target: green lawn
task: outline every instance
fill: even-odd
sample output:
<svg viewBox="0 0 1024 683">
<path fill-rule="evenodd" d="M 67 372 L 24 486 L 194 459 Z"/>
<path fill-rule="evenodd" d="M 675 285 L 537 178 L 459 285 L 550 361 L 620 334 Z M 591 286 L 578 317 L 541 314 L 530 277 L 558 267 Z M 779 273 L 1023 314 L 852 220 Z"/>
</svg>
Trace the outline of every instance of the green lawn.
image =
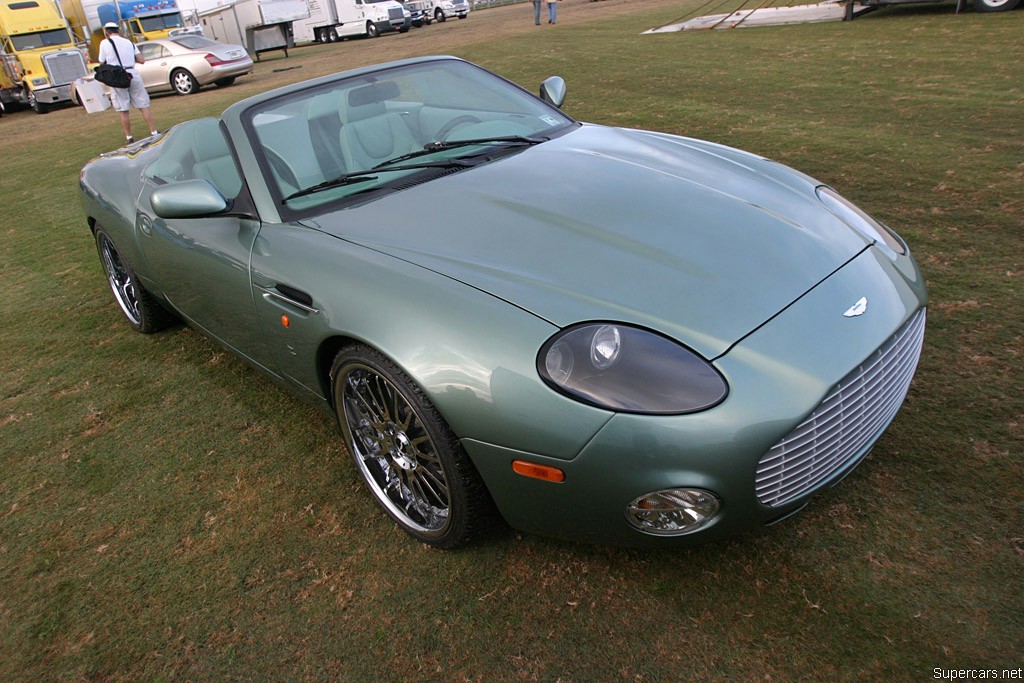
<svg viewBox="0 0 1024 683">
<path fill-rule="evenodd" d="M 435 51 L 466 57 L 530 88 L 555 72 L 569 81 L 568 114 L 584 120 L 692 135 L 765 154 L 828 182 L 906 237 L 928 279 L 932 300 L 924 355 L 907 404 L 872 454 L 848 479 L 783 525 L 714 545 L 664 554 L 578 545 L 500 530 L 458 553 L 433 551 L 412 542 L 377 509 L 356 478 L 333 424 L 192 330 L 181 327 L 148 338 L 124 325 L 106 286 L 77 199 L 77 172 L 89 158 L 121 142 L 114 116 L 64 109 L 42 116 L 22 111 L 0 118 L 0 269 L 3 348 L 0 369 L 0 681 L 222 680 L 553 681 L 795 680 L 932 680 L 935 669 L 1015 669 L 1024 666 L 1024 358 L 1024 12 L 954 15 L 953 4 L 885 10 L 845 23 L 644 36 L 639 32 L 689 14 L 699 3 L 565 0 L 556 27 L 533 27 L 530 5 L 495 8 L 405 35 L 292 50 L 290 58 L 271 54 L 235 87 L 153 100 L 159 126 L 219 111 L 247 94 L 345 67 Z"/>
</svg>

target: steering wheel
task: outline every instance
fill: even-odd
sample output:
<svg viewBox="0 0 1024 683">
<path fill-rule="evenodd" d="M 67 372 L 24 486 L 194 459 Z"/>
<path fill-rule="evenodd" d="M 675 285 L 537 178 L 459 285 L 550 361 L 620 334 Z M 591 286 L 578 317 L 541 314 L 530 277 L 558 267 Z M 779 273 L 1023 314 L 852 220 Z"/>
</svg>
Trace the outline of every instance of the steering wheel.
<svg viewBox="0 0 1024 683">
<path fill-rule="evenodd" d="M 296 175 L 286 160 L 275 151 L 268 147 L 262 147 L 267 159 L 273 170 L 282 181 L 290 185 L 296 190 L 300 189 L 301 187 Z"/>
<path fill-rule="evenodd" d="M 473 115 L 466 114 L 456 117 L 449 121 L 440 128 L 435 135 L 435 140 L 439 142 L 445 142 L 449 134 L 458 126 L 478 123 L 482 123 L 481 119 Z"/>
</svg>

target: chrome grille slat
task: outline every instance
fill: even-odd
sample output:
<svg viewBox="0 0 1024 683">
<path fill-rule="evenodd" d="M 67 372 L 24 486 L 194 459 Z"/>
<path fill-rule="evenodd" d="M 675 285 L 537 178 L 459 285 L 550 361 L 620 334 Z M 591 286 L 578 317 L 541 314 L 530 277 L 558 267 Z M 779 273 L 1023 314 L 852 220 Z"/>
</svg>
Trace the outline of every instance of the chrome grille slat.
<svg viewBox="0 0 1024 683">
<path fill-rule="evenodd" d="M 44 66 L 51 84 L 55 86 L 67 85 L 86 75 L 86 65 L 82 53 L 76 50 L 69 50 L 44 55 L 43 60 Z"/>
<path fill-rule="evenodd" d="M 792 432 L 795 436 L 785 438 L 776 445 L 773 451 L 779 450 L 776 455 L 763 457 L 758 471 L 764 473 L 774 468 L 783 466 L 788 452 L 799 447 L 803 447 L 816 442 L 822 448 L 821 442 L 825 440 L 821 435 L 829 432 L 831 440 L 835 438 L 834 433 L 849 426 L 843 421 L 844 411 L 829 411 L 828 419 L 822 420 L 823 411 L 820 407 L 814 414 L 812 419 L 806 420 Z M 913 365 L 904 364 L 902 371 L 895 375 L 886 376 L 886 394 L 899 390 L 899 386 L 908 381 L 913 369 Z M 889 401 L 875 405 L 870 412 L 862 416 L 861 422 L 873 424 L 878 414 L 888 410 L 894 400 L 902 398 L 898 396 L 891 396 Z M 765 478 L 761 476 L 758 480 Z"/>
<path fill-rule="evenodd" d="M 783 505 L 810 492 L 856 460 L 894 417 L 907 394 L 922 348 L 926 315 L 922 308 L 914 314 L 903 327 L 831 390 L 814 412 L 767 452 L 759 461 L 755 477 L 755 489 L 759 502 L 769 506 Z"/>
</svg>

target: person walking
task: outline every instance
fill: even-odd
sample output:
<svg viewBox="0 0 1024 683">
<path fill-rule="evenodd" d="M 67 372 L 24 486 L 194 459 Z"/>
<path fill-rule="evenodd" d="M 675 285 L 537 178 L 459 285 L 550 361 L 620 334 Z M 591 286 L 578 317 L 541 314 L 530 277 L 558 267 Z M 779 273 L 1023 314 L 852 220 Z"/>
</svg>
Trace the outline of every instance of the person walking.
<svg viewBox="0 0 1024 683">
<path fill-rule="evenodd" d="M 541 23 L 541 12 L 542 0 L 533 0 L 533 4 L 535 24 L 539 26 Z"/>
<path fill-rule="evenodd" d="M 556 0 L 547 0 L 548 20 L 548 24 L 555 24 L 557 19 L 557 5 Z"/>
<path fill-rule="evenodd" d="M 120 36 L 118 24 L 109 21 L 104 26 L 107 39 L 103 40 L 98 55 L 98 62 L 124 67 L 132 77 L 128 88 L 112 88 L 114 109 L 119 113 L 121 124 L 127 143 L 133 143 L 134 139 L 131 132 L 130 107 L 134 107 L 139 110 L 150 130 L 150 135 L 157 135 L 158 131 L 150 107 L 150 99 L 135 65 L 144 63 L 145 59 L 134 43 Z"/>
</svg>

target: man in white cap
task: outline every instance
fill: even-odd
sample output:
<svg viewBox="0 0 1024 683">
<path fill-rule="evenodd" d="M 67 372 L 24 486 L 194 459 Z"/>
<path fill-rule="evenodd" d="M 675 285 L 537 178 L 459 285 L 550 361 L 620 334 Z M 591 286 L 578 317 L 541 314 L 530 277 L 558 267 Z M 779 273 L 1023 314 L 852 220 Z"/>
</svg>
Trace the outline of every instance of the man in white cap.
<svg viewBox="0 0 1024 683">
<path fill-rule="evenodd" d="M 157 129 L 150 108 L 150 99 L 135 65 L 144 63 L 145 59 L 134 43 L 120 36 L 118 24 L 109 21 L 103 27 L 108 38 L 101 43 L 98 58 L 99 62 L 124 67 L 132 77 L 129 88 L 112 88 L 114 109 L 119 113 L 122 127 L 127 143 L 135 142 L 132 135 L 129 111 L 131 105 L 139 110 L 150 129 L 150 135 L 157 135 Z"/>
</svg>

